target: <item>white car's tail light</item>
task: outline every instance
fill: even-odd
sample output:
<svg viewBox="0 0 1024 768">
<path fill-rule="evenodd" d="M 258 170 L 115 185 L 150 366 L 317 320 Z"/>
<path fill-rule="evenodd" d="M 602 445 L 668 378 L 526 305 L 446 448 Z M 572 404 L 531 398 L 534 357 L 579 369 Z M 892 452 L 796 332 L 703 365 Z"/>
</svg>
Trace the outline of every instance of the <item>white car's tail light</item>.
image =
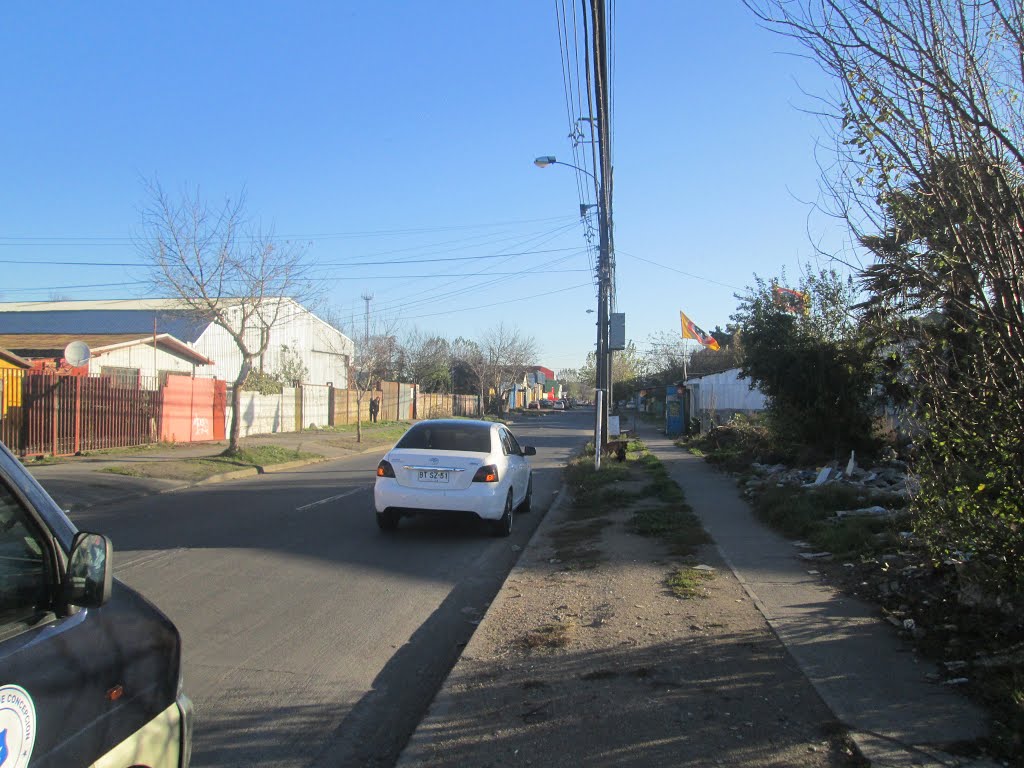
<svg viewBox="0 0 1024 768">
<path fill-rule="evenodd" d="M 387 460 L 381 460 L 376 470 L 377 477 L 384 477 L 395 478 L 395 473 L 393 467 Z"/>
<path fill-rule="evenodd" d="M 499 479 L 497 466 L 493 464 L 479 467 L 474 476 L 472 482 L 498 483 Z"/>
</svg>

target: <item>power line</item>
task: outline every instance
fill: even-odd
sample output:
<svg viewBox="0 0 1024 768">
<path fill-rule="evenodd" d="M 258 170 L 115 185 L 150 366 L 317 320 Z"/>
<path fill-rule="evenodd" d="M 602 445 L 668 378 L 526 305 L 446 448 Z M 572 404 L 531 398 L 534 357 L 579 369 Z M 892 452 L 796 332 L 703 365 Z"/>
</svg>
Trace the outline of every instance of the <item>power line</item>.
<svg viewBox="0 0 1024 768">
<path fill-rule="evenodd" d="M 530 255 L 570 251 L 579 249 L 571 248 L 558 248 L 500 254 L 494 254 L 460 257 L 436 258 L 420 258 L 405 260 L 384 260 L 360 262 L 318 262 L 308 265 L 314 268 L 342 266 L 351 267 L 417 264 L 445 262 L 476 261 L 523 255 Z M 144 262 L 112 262 L 41 260 L 35 260 L 28 262 L 16 259 L 0 259 L 0 263 L 13 264 L 22 264 L 28 266 L 78 266 L 101 267 L 131 267 L 148 268 L 148 264 Z"/>
<path fill-rule="evenodd" d="M 744 288 L 725 283 L 719 281 L 662 264 L 646 258 L 637 256 L 622 250 L 622 254 L 646 263 L 671 271 L 699 280 L 735 290 L 744 290 Z"/>
<path fill-rule="evenodd" d="M 477 283 L 437 295 L 432 289 L 422 290 L 393 299 L 388 303 L 392 305 L 398 305 L 400 309 L 407 309 L 412 306 L 417 306 L 425 303 L 453 297 L 481 289 L 502 281 L 500 277 L 480 283 Z M 566 229 L 562 228 L 549 234 L 548 241 L 560 235 Z M 498 262 L 495 266 L 499 266 L 514 257 L 509 257 Z M 453 282 L 462 282 L 462 276 L 454 278 Z M 415 298 L 424 296 L 424 294 L 429 294 L 423 298 Z M 537 240 L 537 236 L 529 240 Z M 545 244 L 542 242 L 537 245 Z"/>
<path fill-rule="evenodd" d="M 518 303 L 533 299 L 565 292 L 583 287 L 588 287 L 590 283 L 584 283 L 529 296 L 497 302 L 493 302 L 485 305 L 455 309 L 403 318 L 406 320 L 412 320 L 421 319 L 427 317 L 433 317 L 461 312 L 487 308 L 512 303 Z"/>
<path fill-rule="evenodd" d="M 282 235 L 274 235 L 274 239 L 283 240 L 298 240 L 394 236 L 425 233 L 489 228 L 529 223 L 535 223 L 565 220 L 564 216 L 512 220 L 487 224 L 449 225 L 444 226 L 383 230 L 368 230 L 345 232 Z M 28 245 L 37 246 L 79 245 L 86 246 L 133 246 L 139 241 L 135 238 L 122 236 L 26 236 L 0 235 L 0 246 Z M 258 238 L 242 236 L 241 240 L 250 240 Z"/>
</svg>

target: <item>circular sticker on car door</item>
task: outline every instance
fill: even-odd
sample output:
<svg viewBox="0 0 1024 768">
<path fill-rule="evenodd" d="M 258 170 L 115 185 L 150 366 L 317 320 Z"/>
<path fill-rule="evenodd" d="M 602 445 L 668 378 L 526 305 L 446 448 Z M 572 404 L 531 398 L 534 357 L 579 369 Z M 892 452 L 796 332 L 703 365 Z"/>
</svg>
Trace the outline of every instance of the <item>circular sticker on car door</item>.
<svg viewBox="0 0 1024 768">
<path fill-rule="evenodd" d="M 0 768 L 25 768 L 29 763 L 33 748 L 36 734 L 36 716 L 34 704 L 27 691 L 16 685 L 0 686 Z"/>
</svg>

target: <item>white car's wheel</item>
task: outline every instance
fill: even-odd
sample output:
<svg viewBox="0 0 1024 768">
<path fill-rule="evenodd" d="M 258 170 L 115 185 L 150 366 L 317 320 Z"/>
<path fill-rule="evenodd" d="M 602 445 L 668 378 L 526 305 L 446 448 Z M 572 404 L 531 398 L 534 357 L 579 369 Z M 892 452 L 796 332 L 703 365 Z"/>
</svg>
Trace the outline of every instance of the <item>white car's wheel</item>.
<svg viewBox="0 0 1024 768">
<path fill-rule="evenodd" d="M 518 511 L 521 513 L 528 513 L 532 511 L 533 480 L 531 475 L 528 484 L 527 491 Z"/>
<path fill-rule="evenodd" d="M 504 511 L 502 517 L 493 524 L 493 531 L 495 536 L 504 537 L 508 537 L 512 531 L 513 515 L 514 515 L 512 490 L 510 489 L 506 499 Z"/>
</svg>

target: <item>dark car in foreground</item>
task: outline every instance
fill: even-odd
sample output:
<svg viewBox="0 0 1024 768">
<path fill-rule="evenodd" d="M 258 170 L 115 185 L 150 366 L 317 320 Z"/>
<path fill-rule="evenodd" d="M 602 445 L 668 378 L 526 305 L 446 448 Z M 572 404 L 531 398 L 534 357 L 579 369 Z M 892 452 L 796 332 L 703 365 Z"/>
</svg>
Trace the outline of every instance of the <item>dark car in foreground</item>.
<svg viewBox="0 0 1024 768">
<path fill-rule="evenodd" d="M 171 621 L 136 592 L 113 578 L 113 549 L 110 540 L 101 534 L 80 532 L 13 455 L 0 442 L 0 766 L 7 768 L 72 768 L 78 766 L 100 768 L 187 768 L 191 752 L 192 705 L 181 689 L 181 637 Z"/>
</svg>

